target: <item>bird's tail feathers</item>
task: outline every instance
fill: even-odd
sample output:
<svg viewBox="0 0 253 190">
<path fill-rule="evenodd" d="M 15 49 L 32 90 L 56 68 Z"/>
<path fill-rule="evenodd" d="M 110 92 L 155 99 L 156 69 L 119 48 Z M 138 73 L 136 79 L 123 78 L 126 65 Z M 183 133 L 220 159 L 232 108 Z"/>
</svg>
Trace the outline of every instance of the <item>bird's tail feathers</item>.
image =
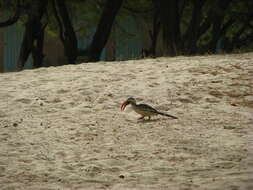
<svg viewBox="0 0 253 190">
<path fill-rule="evenodd" d="M 157 112 L 158 114 L 169 117 L 175 119 L 179 119 L 176 117 L 162 112 Z"/>
</svg>

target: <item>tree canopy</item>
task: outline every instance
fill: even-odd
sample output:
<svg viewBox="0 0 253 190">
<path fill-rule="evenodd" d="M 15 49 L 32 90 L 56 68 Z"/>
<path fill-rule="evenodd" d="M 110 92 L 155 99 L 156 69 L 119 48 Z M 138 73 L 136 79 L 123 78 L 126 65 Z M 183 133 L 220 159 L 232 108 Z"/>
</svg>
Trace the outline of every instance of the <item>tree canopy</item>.
<svg viewBox="0 0 253 190">
<path fill-rule="evenodd" d="M 242 1 L 230 0 L 164 0 L 88 0 L 84 1 L 78 0 L 71 1 L 61 0 L 14 0 L 10 1 L 4 0 L 0 0 L 0 9 L 5 13 L 0 22 L 0 27 L 5 27 L 20 22 L 25 24 L 25 31 L 21 47 L 18 65 L 21 70 L 29 54 L 33 54 L 34 66 L 41 67 L 43 60 L 43 50 L 44 30 L 56 35 L 58 33 L 64 47 L 65 53 L 69 64 L 74 64 L 78 55 L 77 40 L 77 35 L 88 35 L 91 29 L 95 29 L 92 39 L 84 52 L 87 57 L 87 61 L 98 61 L 110 35 L 112 27 L 128 27 L 122 21 L 129 16 L 146 23 L 148 27 L 142 29 L 142 33 L 134 34 L 141 36 L 148 36 L 149 47 L 143 47 L 144 56 L 154 56 L 164 55 L 168 56 L 185 55 L 190 55 L 221 52 L 245 51 L 252 50 L 253 46 L 253 0 L 247 0 Z M 122 38 L 128 39 L 129 35 L 123 35 Z"/>
</svg>

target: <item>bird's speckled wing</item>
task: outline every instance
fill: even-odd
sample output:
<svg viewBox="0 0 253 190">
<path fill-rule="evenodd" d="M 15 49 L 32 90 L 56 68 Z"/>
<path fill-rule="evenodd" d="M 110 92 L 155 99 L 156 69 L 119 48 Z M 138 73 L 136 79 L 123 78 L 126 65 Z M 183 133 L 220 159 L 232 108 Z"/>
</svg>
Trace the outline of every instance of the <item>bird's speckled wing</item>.
<svg viewBox="0 0 253 190">
<path fill-rule="evenodd" d="M 133 108 L 134 110 L 141 115 L 145 116 L 149 116 L 158 114 L 158 111 L 150 106 L 146 104 L 139 104 L 135 106 L 133 106 Z"/>
<path fill-rule="evenodd" d="M 158 111 L 152 107 L 146 104 L 140 104 L 136 106 L 138 106 L 138 107 L 144 110 L 152 112 L 157 113 Z"/>
</svg>

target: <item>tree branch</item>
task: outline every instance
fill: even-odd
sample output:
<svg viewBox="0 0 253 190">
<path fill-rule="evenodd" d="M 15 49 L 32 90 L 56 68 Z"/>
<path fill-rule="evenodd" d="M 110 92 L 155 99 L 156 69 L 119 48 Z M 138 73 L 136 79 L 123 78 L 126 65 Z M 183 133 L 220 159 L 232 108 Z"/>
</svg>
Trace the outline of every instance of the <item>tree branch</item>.
<svg viewBox="0 0 253 190">
<path fill-rule="evenodd" d="M 136 9 L 135 9 L 129 6 L 124 5 L 124 6 L 121 7 L 128 11 L 135 14 L 148 14 L 154 9 L 152 8 L 142 10 Z"/>
<path fill-rule="evenodd" d="M 55 0 L 52 1 L 53 12 L 57 21 L 59 25 L 59 33 L 61 41 L 64 41 L 63 30 L 63 25 L 60 18 L 59 14 L 56 7 L 56 4 Z"/>
<path fill-rule="evenodd" d="M 104 8 L 94 35 L 91 43 L 89 47 L 89 50 L 88 61 L 93 62 L 98 61 L 100 57 L 102 51 L 108 39 L 116 16 L 122 4 L 123 0 L 107 0 Z"/>
<path fill-rule="evenodd" d="M 249 24 L 250 23 L 247 23 L 245 24 L 238 30 L 234 36 L 231 41 L 232 41 L 232 44 L 238 44 L 238 42 L 243 41 L 247 41 L 244 39 L 245 40 L 241 40 L 241 38 L 240 38 L 243 33 L 247 28 Z M 252 36 L 252 33 L 251 34 Z"/>
<path fill-rule="evenodd" d="M 77 40 L 75 32 L 69 15 L 68 10 L 66 5 L 65 0 L 53 0 L 53 3 L 54 13 L 59 25 L 60 31 L 60 38 L 64 46 L 64 54 L 66 55 L 69 64 L 74 64 L 76 60 L 77 54 Z"/>
<path fill-rule="evenodd" d="M 0 27 L 6 27 L 13 24 L 17 22 L 20 17 L 20 0 L 17 1 L 17 2 L 15 14 L 13 15 L 14 16 L 5 21 L 0 23 Z"/>
<path fill-rule="evenodd" d="M 225 23 L 224 23 L 221 29 L 221 35 L 224 35 L 228 29 L 236 20 L 232 17 Z"/>
<path fill-rule="evenodd" d="M 200 26 L 200 25 L 202 18 L 202 9 L 205 3 L 205 0 L 194 0 L 193 3 L 192 17 L 191 18 L 190 23 L 186 31 L 182 37 L 182 46 L 186 49 L 184 50 L 189 51 L 186 53 L 192 54 L 196 52 L 197 47 L 198 33 Z"/>
</svg>

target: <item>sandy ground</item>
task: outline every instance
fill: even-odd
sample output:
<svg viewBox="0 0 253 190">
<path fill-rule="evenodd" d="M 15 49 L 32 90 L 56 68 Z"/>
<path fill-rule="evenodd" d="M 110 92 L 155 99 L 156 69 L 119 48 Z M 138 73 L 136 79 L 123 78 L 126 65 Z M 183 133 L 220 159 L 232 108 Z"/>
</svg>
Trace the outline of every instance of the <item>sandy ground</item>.
<svg viewBox="0 0 253 190">
<path fill-rule="evenodd" d="M 247 54 L 183 57 L 135 60 L 123 62 L 103 62 L 28 70 L 16 73 L 0 73 L 0 190 L 28 190 L 107 189 L 118 190 L 122 189 L 151 190 L 165 189 L 163 190 L 253 190 L 253 53 Z M 138 115 L 133 112 L 129 106 L 124 112 L 120 111 L 120 104 L 130 96 L 134 96 L 141 103 L 147 103 L 161 111 L 177 116 L 179 120 L 174 120 L 161 116 L 154 117 L 151 121 L 137 121 Z"/>
</svg>

